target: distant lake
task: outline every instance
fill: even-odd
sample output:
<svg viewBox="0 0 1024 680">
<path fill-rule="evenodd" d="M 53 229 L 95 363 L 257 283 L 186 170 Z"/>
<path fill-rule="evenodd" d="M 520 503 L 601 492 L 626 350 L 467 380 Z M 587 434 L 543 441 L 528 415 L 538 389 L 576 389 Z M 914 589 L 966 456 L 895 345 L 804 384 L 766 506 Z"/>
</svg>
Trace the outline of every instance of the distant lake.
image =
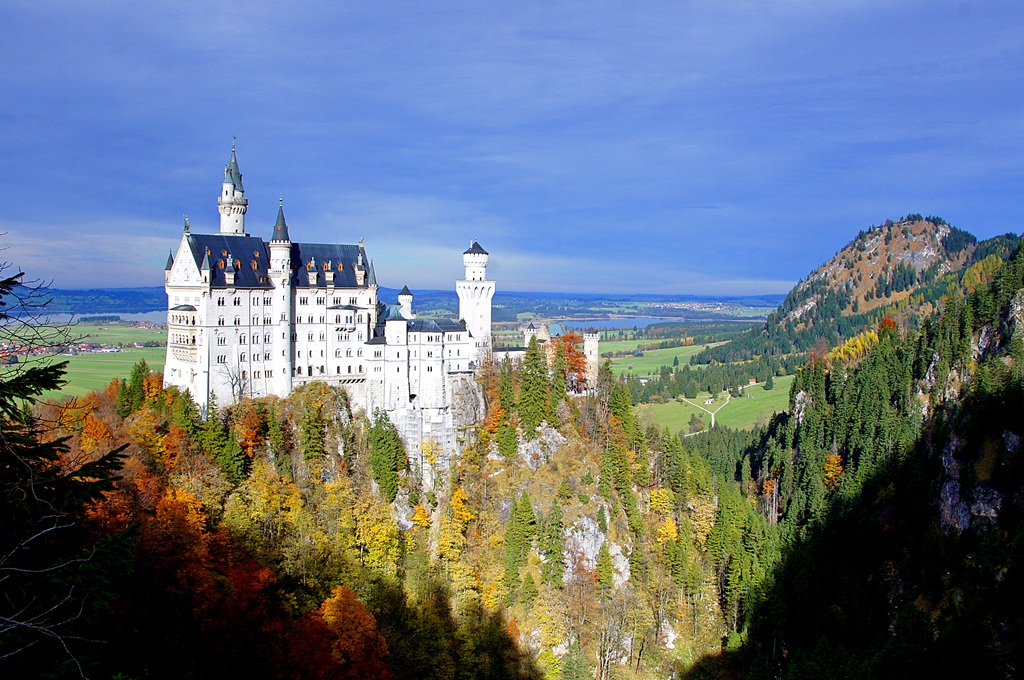
<svg viewBox="0 0 1024 680">
<path fill-rule="evenodd" d="M 592 328 L 599 329 L 617 329 L 638 327 L 642 328 L 653 324 L 673 321 L 680 322 L 685 319 L 677 318 L 655 317 L 620 317 L 618 318 L 577 319 L 562 320 L 558 322 L 567 328 L 582 329 Z"/>
</svg>

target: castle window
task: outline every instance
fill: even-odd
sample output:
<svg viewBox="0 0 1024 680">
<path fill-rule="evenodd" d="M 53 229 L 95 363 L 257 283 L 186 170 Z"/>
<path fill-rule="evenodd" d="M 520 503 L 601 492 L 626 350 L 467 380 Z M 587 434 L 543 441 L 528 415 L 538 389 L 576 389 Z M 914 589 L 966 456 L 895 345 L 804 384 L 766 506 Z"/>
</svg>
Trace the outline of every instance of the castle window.
<svg viewBox="0 0 1024 680">
<path fill-rule="evenodd" d="M 309 317 L 308 315 L 308 323 L 312 324 L 314 322 L 314 318 L 311 314 Z"/>
<path fill-rule="evenodd" d="M 224 317 L 219 317 L 218 320 L 218 324 L 219 326 L 223 326 L 225 325 L 225 321 Z"/>
<path fill-rule="evenodd" d="M 224 306 L 225 304 L 225 299 L 222 297 L 218 297 L 217 302 L 217 306 Z"/>
<path fill-rule="evenodd" d="M 319 319 L 320 323 L 324 323 L 326 321 L 326 317 L 321 315 Z"/>
<path fill-rule="evenodd" d="M 255 306 L 259 306 L 261 300 L 257 297 L 253 297 L 255 298 L 252 298 L 252 305 Z"/>
<path fill-rule="evenodd" d="M 361 332 L 359 332 L 357 336 L 358 341 L 362 341 L 363 339 L 363 333 Z"/>
<path fill-rule="evenodd" d="M 252 339 L 252 343 L 254 344 L 258 344 L 259 342 L 260 336 L 257 334 L 253 334 Z"/>
<path fill-rule="evenodd" d="M 269 378 L 273 377 L 273 372 L 272 370 L 268 370 L 267 372 L 266 370 L 266 377 Z"/>
<path fill-rule="evenodd" d="M 380 358 L 382 355 L 382 351 L 380 350 L 375 350 L 374 355 L 375 358 Z"/>
<path fill-rule="evenodd" d="M 317 297 L 315 302 L 319 305 L 321 305 L 325 304 L 327 298 L 323 297 Z"/>
<path fill-rule="evenodd" d="M 325 366 L 321 365 L 320 367 L 319 365 L 319 374 L 321 374 L 321 375 L 325 373 Z"/>
<path fill-rule="evenodd" d="M 239 337 L 239 344 L 246 344 L 246 337 L 247 336 L 243 335 Z"/>
<path fill-rule="evenodd" d="M 306 297 L 300 297 L 299 300 L 299 304 L 302 305 L 307 305 L 308 303 L 308 298 Z"/>
<path fill-rule="evenodd" d="M 336 374 L 339 375 L 340 375 L 341 371 L 340 370 L 340 366 L 337 366 L 336 369 Z"/>
<path fill-rule="evenodd" d="M 332 304 L 335 305 L 340 305 L 341 303 L 341 298 L 335 297 L 334 299 L 333 297 Z"/>
<path fill-rule="evenodd" d="M 237 315 L 234 319 L 234 325 L 236 326 L 240 326 L 240 317 L 237 317 Z"/>
<path fill-rule="evenodd" d="M 218 336 L 217 339 L 217 344 L 218 346 L 222 346 L 226 345 L 226 337 L 224 336 Z"/>
<path fill-rule="evenodd" d="M 356 305 L 358 300 L 357 297 L 350 297 L 349 300 L 349 304 L 352 305 Z"/>
<path fill-rule="evenodd" d="M 351 357 L 352 355 L 352 350 L 351 348 L 346 350 L 346 357 Z"/>
<path fill-rule="evenodd" d="M 261 378 L 261 374 L 260 371 L 254 371 L 253 375 L 254 379 L 258 379 Z"/>
<path fill-rule="evenodd" d="M 243 381 L 244 380 L 248 377 L 247 375 L 247 371 L 243 370 L 241 373 L 241 377 Z"/>
<path fill-rule="evenodd" d="M 241 306 L 241 298 L 235 297 L 233 300 L 233 305 L 236 306 Z"/>
<path fill-rule="evenodd" d="M 432 366 L 427 366 L 426 369 L 427 372 L 432 372 Z"/>
<path fill-rule="evenodd" d="M 263 321 L 264 325 L 269 325 L 273 322 L 272 321 L 271 317 L 264 317 Z"/>
<path fill-rule="evenodd" d="M 357 349 L 357 355 L 358 357 L 362 357 L 363 355 L 363 350 L 361 349 Z"/>
<path fill-rule="evenodd" d="M 307 336 L 308 341 L 312 341 L 314 339 L 313 337 L 313 333 L 308 333 L 308 338 Z"/>
<path fill-rule="evenodd" d="M 246 355 L 245 353 L 241 353 L 239 356 L 239 361 L 241 362 L 245 362 L 246 360 Z"/>
<path fill-rule="evenodd" d="M 270 334 L 266 334 L 264 337 L 264 341 L 265 343 L 269 343 L 271 342 L 271 338 Z"/>
<path fill-rule="evenodd" d="M 340 314 L 335 316 L 335 323 L 341 323 L 341 315 Z"/>
<path fill-rule="evenodd" d="M 320 338 L 318 338 L 322 341 L 326 339 L 326 334 L 324 333 L 320 333 Z"/>
<path fill-rule="evenodd" d="M 358 372 L 361 373 L 363 372 L 363 367 L 364 366 L 360 365 L 358 367 Z"/>
<path fill-rule="evenodd" d="M 270 297 L 267 297 L 263 298 L 263 305 L 265 306 L 269 306 L 272 304 L 272 300 Z"/>
<path fill-rule="evenodd" d="M 252 325 L 259 325 L 260 317 L 256 316 L 255 315 L 252 319 Z"/>
<path fill-rule="evenodd" d="M 218 355 L 217 358 L 217 363 L 223 364 L 226 363 L 226 355 Z"/>
<path fill-rule="evenodd" d="M 270 352 L 266 352 L 264 355 L 264 360 L 265 360 L 269 361 L 271 358 L 271 354 Z"/>
</svg>

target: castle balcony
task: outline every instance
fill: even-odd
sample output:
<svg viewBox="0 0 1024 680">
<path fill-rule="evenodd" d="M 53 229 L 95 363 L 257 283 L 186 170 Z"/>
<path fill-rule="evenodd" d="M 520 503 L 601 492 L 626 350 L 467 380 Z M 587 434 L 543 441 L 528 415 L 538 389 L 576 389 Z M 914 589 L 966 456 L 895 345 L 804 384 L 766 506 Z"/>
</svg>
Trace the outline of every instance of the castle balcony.
<svg viewBox="0 0 1024 680">
<path fill-rule="evenodd" d="M 195 346 L 190 344 L 176 344 L 172 343 L 169 347 L 172 355 L 176 360 L 188 363 L 198 363 L 198 352 Z"/>
</svg>

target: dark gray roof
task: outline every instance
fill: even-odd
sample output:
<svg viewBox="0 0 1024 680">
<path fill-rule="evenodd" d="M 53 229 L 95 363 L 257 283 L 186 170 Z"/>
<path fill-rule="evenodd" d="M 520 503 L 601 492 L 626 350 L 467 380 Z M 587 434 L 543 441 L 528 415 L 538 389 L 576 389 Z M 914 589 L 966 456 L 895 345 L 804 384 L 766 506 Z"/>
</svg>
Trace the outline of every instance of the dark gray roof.
<svg viewBox="0 0 1024 680">
<path fill-rule="evenodd" d="M 460 322 L 449 319 L 440 319 L 419 318 L 410 320 L 407 325 L 410 332 L 458 332 L 466 330 L 464 322 Z"/>
<path fill-rule="evenodd" d="M 400 291 L 399 296 L 408 295 L 408 296 L 412 296 L 412 294 L 407 285 L 402 287 L 404 288 Z"/>
<path fill-rule="evenodd" d="M 240 172 L 237 161 L 234 145 L 233 144 L 229 164 L 225 166 L 225 171 L 224 182 L 230 182 L 236 187 L 239 192 L 245 192 L 242 183 L 242 175 Z"/>
<path fill-rule="evenodd" d="M 187 304 L 182 304 L 174 307 L 169 311 L 197 311 L 195 306 Z"/>
<path fill-rule="evenodd" d="M 173 265 L 174 260 L 173 258 L 173 254 L 170 250 L 169 252 L 167 262 L 165 266 L 165 271 L 167 271 L 171 269 Z"/>
<path fill-rule="evenodd" d="M 382 322 L 392 320 L 404 320 L 405 317 L 401 314 L 401 309 L 400 305 L 385 305 L 378 317 L 378 322 Z"/>
<path fill-rule="evenodd" d="M 272 241 L 290 241 L 287 227 L 283 210 L 283 199 L 279 206 L 279 210 L 276 222 L 272 236 Z"/>
<path fill-rule="evenodd" d="M 269 248 L 259 237 L 215 234 L 209 235 L 192 233 L 187 237 L 195 262 L 206 262 L 211 274 L 211 286 L 215 288 L 227 288 L 224 274 L 229 260 L 233 263 L 235 271 L 234 288 L 272 288 L 266 271 L 269 265 Z"/>
<path fill-rule="evenodd" d="M 373 261 L 371 259 L 369 267 L 369 274 L 368 281 L 370 285 L 375 285 L 376 287 L 377 283 Z"/>
<path fill-rule="evenodd" d="M 207 235 L 191 233 L 186 237 L 197 265 L 205 262 L 211 273 L 211 285 L 215 288 L 226 287 L 224 272 L 229 256 L 235 264 L 235 288 L 272 288 L 267 273 L 270 262 L 269 245 L 259 237 L 218 234 Z M 289 247 L 292 273 L 292 286 L 299 289 L 326 288 L 324 265 L 328 264 L 334 273 L 333 285 L 338 288 L 357 288 L 354 266 L 361 259 L 365 266 L 367 260 L 363 247 L 356 245 L 326 244 L 305 244 L 292 242 Z M 310 284 L 308 272 L 315 271 L 317 275 L 314 284 Z"/>
<path fill-rule="evenodd" d="M 481 247 L 477 241 L 473 240 L 469 248 L 463 254 L 482 254 L 487 255 L 488 253 Z"/>
</svg>

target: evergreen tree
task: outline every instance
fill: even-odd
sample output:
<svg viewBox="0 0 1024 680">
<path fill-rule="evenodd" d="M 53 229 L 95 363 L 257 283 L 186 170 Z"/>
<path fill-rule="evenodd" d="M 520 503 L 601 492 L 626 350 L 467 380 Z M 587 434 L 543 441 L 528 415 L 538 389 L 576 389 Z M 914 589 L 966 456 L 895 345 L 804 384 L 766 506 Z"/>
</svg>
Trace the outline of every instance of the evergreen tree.
<svg viewBox="0 0 1024 680">
<path fill-rule="evenodd" d="M 325 442 L 326 430 L 326 424 L 323 414 L 323 404 L 312 398 L 304 399 L 302 415 L 299 424 L 299 437 L 304 457 L 308 460 L 322 458 L 326 452 Z"/>
<path fill-rule="evenodd" d="M 593 674 L 592 673 L 583 651 L 576 641 L 569 648 L 562 660 L 561 676 L 561 680 L 591 680 Z"/>
<path fill-rule="evenodd" d="M 523 436 L 528 440 L 536 439 L 536 428 L 546 419 L 549 402 L 549 389 L 546 359 L 534 335 L 524 357 L 521 373 L 521 383 L 518 410 L 523 431 Z"/>
<path fill-rule="evenodd" d="M 770 372 L 763 386 L 763 390 L 772 390 L 775 386 L 773 374 Z"/>
<path fill-rule="evenodd" d="M 127 381 L 123 382 L 117 396 L 117 412 L 122 418 L 126 418 L 137 410 L 142 404 L 144 400 L 144 390 L 143 383 L 145 379 L 151 372 L 146 361 L 142 359 L 134 365 Z"/>
<path fill-rule="evenodd" d="M 247 462 L 240 445 L 234 436 L 229 436 L 219 452 L 216 453 L 215 459 L 224 471 L 228 479 L 234 486 L 237 486 L 245 479 L 246 473 Z"/>
<path fill-rule="evenodd" d="M 611 598 L 614 585 L 614 568 L 609 548 L 609 542 L 607 539 L 602 542 L 598 555 L 596 569 L 598 583 L 601 598 L 606 600 Z"/>
<path fill-rule="evenodd" d="M 398 488 L 398 473 L 406 469 L 408 463 L 403 444 L 397 430 L 384 412 L 378 410 L 375 414 L 375 419 L 369 435 L 369 455 L 372 473 L 382 496 L 389 503 L 395 500 Z"/>
<path fill-rule="evenodd" d="M 539 549 L 545 560 L 542 566 L 542 576 L 543 582 L 549 585 L 562 586 L 565 563 L 563 547 L 564 519 L 563 511 L 556 498 L 552 505 L 551 510 L 544 524 L 543 531 L 539 543 Z"/>
</svg>

